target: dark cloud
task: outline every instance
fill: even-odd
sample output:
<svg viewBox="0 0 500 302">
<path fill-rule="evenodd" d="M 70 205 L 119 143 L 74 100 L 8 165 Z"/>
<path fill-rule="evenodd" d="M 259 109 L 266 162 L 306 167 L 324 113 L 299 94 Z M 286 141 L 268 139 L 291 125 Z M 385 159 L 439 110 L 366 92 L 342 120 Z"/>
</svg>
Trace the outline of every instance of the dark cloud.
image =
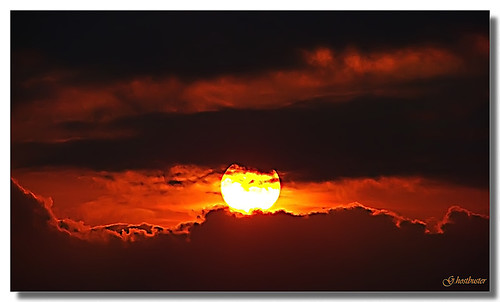
<svg viewBox="0 0 500 302">
<path fill-rule="evenodd" d="M 412 45 L 424 43 L 445 44 L 455 43 L 463 33 L 488 32 L 489 24 L 489 11 L 462 12 L 250 12 L 41 12 L 13 11 L 11 15 L 12 35 L 12 50 L 15 68 L 23 64 L 25 58 L 38 59 L 40 68 L 29 69 L 28 73 L 44 73 L 44 66 L 64 67 L 79 71 L 79 75 L 73 75 L 74 80 L 96 82 L 144 74 L 151 75 L 173 74 L 191 78 L 211 76 L 215 74 L 250 72 L 272 69 L 282 69 L 296 66 L 299 49 L 321 46 L 338 47 L 355 44 L 363 49 Z M 24 78 L 27 74 L 26 70 L 14 68 L 14 78 Z"/>
<path fill-rule="evenodd" d="M 124 240 L 131 229 L 125 232 L 126 226 L 115 226 L 111 233 L 120 232 L 122 237 L 108 235 L 107 240 L 93 238 L 81 239 L 73 232 L 57 228 L 50 206 L 12 183 L 12 205 L 11 289 L 16 291 L 33 290 L 345 290 L 489 290 L 489 220 L 459 208 L 451 208 L 443 222 L 442 233 L 432 234 L 425 232 L 425 225 L 361 206 L 350 208 L 339 208 L 326 213 L 297 216 L 282 212 L 241 217 L 224 209 L 206 212 L 204 222 L 181 226 L 188 234 L 158 232 L 148 237 L 149 226 L 143 225 L 134 240 Z M 483 285 L 453 285 L 447 288 L 441 282 L 451 276 L 465 278 L 484 278 L 488 281 Z M 93 229 L 84 231 L 88 233 L 103 231 Z"/>
<path fill-rule="evenodd" d="M 169 185 L 174 186 L 182 186 L 183 184 L 183 182 L 181 181 L 175 180 L 171 180 L 167 182 Z"/>
<path fill-rule="evenodd" d="M 12 144 L 12 168 L 50 166 L 75 166 L 91 168 L 98 170 L 119 170 L 145 168 L 161 168 L 180 163 L 193 164 L 223 168 L 234 162 L 240 162 L 261 169 L 291 172 L 286 176 L 290 179 L 311 180 L 327 180 L 345 177 L 375 177 L 383 175 L 419 175 L 482 187 L 488 187 L 489 155 L 489 102 L 486 94 L 478 95 L 462 90 L 449 83 L 441 92 L 409 98 L 383 97 L 361 97 L 345 102 L 312 101 L 272 110 L 224 110 L 194 114 L 177 114 L 155 113 L 122 118 L 97 125 L 104 131 L 130 130 L 135 136 L 113 139 L 86 139 L 57 143 L 42 143 L 36 142 Z"/>
</svg>

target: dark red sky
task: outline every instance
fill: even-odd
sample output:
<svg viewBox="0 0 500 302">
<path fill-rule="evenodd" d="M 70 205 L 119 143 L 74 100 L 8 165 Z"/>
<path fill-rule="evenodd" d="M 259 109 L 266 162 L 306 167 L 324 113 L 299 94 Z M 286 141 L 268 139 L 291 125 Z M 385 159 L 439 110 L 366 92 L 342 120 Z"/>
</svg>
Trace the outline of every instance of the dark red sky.
<svg viewBox="0 0 500 302">
<path fill-rule="evenodd" d="M 489 190 L 489 11 L 464 12 L 26 12 L 11 12 L 11 175 L 14 181 L 12 195 L 12 290 L 43 289 L 323 289 L 338 290 L 443 289 L 439 279 L 455 274 L 475 274 L 488 279 L 488 260 L 461 263 L 457 272 L 450 272 L 458 259 L 442 260 L 444 253 L 466 247 L 458 232 L 478 245 L 477 257 L 488 256 Z M 243 218 L 218 209 L 225 206 L 218 189 L 223 170 L 234 162 L 280 173 L 282 192 L 271 213 Z M 122 269 L 119 263 L 125 259 L 158 256 L 166 248 L 165 257 L 175 262 L 175 269 L 163 277 L 148 260 Z M 241 253 L 240 246 L 248 246 L 238 274 L 254 269 L 245 282 L 230 281 L 219 271 L 210 282 L 210 272 L 218 269 L 233 274 L 231 253 Z M 389 282 L 357 283 L 354 272 L 365 272 L 374 278 L 381 273 Z M 46 247 L 26 265 L 29 250 L 39 247 L 45 238 L 61 249 Z M 99 280 L 87 278 L 83 268 L 91 262 L 93 272 L 105 275 Z M 144 282 L 130 284 L 119 278 L 146 274 Z M 422 277 L 415 283 L 400 280 L 400 274 L 416 274 Z M 330 271 L 351 272 L 345 281 L 331 277 Z M 296 276 L 301 269 L 315 276 L 310 282 Z M 80 248 L 90 253 L 81 264 L 76 261 Z M 418 262 L 437 269 L 416 272 Z M 58 276 L 47 271 L 53 266 L 66 272 Z M 273 254 L 271 258 L 252 258 L 253 253 Z M 267 270 L 270 274 L 264 279 L 250 277 Z M 205 272 L 197 277 L 189 263 Z M 318 259 L 308 260 L 316 253 L 301 246 L 316 248 Z M 233 245 L 239 233 L 247 241 Z M 264 286 L 266 278 L 278 281 Z M 94 259 L 99 252 L 105 253 L 102 259 Z M 17 228 L 36 233 L 29 236 Z M 326 260 L 331 253 L 337 253 L 333 260 Z M 118 253 L 122 260 L 109 260 Z M 19 193 L 31 191 L 34 198 Z M 423 280 L 426 273 L 436 279 Z"/>
</svg>

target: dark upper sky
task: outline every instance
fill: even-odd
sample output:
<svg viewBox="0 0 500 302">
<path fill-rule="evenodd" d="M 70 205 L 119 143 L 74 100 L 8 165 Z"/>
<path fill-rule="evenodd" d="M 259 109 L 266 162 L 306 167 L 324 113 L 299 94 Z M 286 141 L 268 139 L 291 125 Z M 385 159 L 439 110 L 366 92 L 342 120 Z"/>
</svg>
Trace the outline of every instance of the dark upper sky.
<svg viewBox="0 0 500 302">
<path fill-rule="evenodd" d="M 298 64 L 297 50 L 316 46 L 339 47 L 354 45 L 362 49 L 373 49 L 433 43 L 445 44 L 454 42 L 466 33 L 487 33 L 489 28 L 489 11 L 467 12 L 113 12 L 18 12 L 12 12 L 12 48 L 15 59 L 17 53 L 25 51 L 36 51 L 51 65 L 90 70 L 97 76 L 124 77 L 142 74 L 172 74 L 189 77 L 202 77 L 223 73 L 245 73 L 270 69 L 290 68 Z"/>
<path fill-rule="evenodd" d="M 425 175 L 484 187 L 488 185 L 489 123 L 488 48 L 489 12 L 126 12 L 12 12 L 12 167 L 73 166 L 110 170 L 161 167 L 179 163 L 219 166 L 240 162 L 294 172 L 297 178 L 319 180 L 347 177 L 391 175 Z"/>
</svg>

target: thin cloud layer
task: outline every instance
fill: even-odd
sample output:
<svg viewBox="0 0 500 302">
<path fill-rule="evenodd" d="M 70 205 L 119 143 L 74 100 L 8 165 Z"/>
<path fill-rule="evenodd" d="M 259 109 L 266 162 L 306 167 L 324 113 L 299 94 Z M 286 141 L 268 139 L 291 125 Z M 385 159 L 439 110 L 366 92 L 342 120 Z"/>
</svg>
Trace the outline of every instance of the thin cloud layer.
<svg viewBox="0 0 500 302">
<path fill-rule="evenodd" d="M 348 177 L 404 176 L 409 175 L 443 179 L 449 181 L 484 187 L 488 186 L 489 156 L 488 99 L 487 94 L 480 96 L 466 93 L 450 83 L 438 94 L 424 97 L 396 98 L 361 97 L 347 102 L 336 103 L 313 101 L 285 108 L 272 110 L 227 110 L 194 114 L 171 114 L 157 113 L 125 118 L 97 125 L 92 122 L 58 125 L 76 133 L 83 131 L 103 131 L 136 133 L 125 137 L 71 140 L 62 142 L 12 142 L 12 168 L 76 167 L 108 171 L 117 171 L 143 169 L 166 169 L 177 164 L 223 167 L 233 162 L 240 162 L 263 169 L 294 172 L 289 175 L 297 180 L 322 181 Z"/>
<path fill-rule="evenodd" d="M 165 171 L 159 170 L 133 170 L 121 172 L 97 172 L 89 170 L 69 170 L 65 169 L 41 171 L 17 171 L 13 173 L 18 181 L 35 192 L 54 201 L 52 211 L 59 217 L 84 222 L 88 225 L 93 226 L 115 224 L 135 224 L 139 225 L 143 223 L 159 225 L 165 228 L 173 228 L 186 221 L 195 221 L 204 209 L 213 207 L 224 203 L 220 194 L 220 182 L 221 172 L 204 167 L 177 165 Z"/>
</svg>

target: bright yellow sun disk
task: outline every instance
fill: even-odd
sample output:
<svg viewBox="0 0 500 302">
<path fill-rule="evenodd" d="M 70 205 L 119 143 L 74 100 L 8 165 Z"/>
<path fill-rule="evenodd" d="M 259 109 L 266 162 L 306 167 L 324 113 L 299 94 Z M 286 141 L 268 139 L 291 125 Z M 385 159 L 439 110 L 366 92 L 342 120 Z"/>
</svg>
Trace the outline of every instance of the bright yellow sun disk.
<svg viewBox="0 0 500 302">
<path fill-rule="evenodd" d="M 268 173 L 262 173 L 256 170 L 250 169 L 233 164 L 226 171 L 221 180 L 221 192 L 224 199 L 228 205 L 232 210 L 247 214 L 251 213 L 254 210 L 267 210 L 275 203 L 279 196 L 280 192 L 280 183 L 278 173 L 274 170 Z"/>
</svg>

